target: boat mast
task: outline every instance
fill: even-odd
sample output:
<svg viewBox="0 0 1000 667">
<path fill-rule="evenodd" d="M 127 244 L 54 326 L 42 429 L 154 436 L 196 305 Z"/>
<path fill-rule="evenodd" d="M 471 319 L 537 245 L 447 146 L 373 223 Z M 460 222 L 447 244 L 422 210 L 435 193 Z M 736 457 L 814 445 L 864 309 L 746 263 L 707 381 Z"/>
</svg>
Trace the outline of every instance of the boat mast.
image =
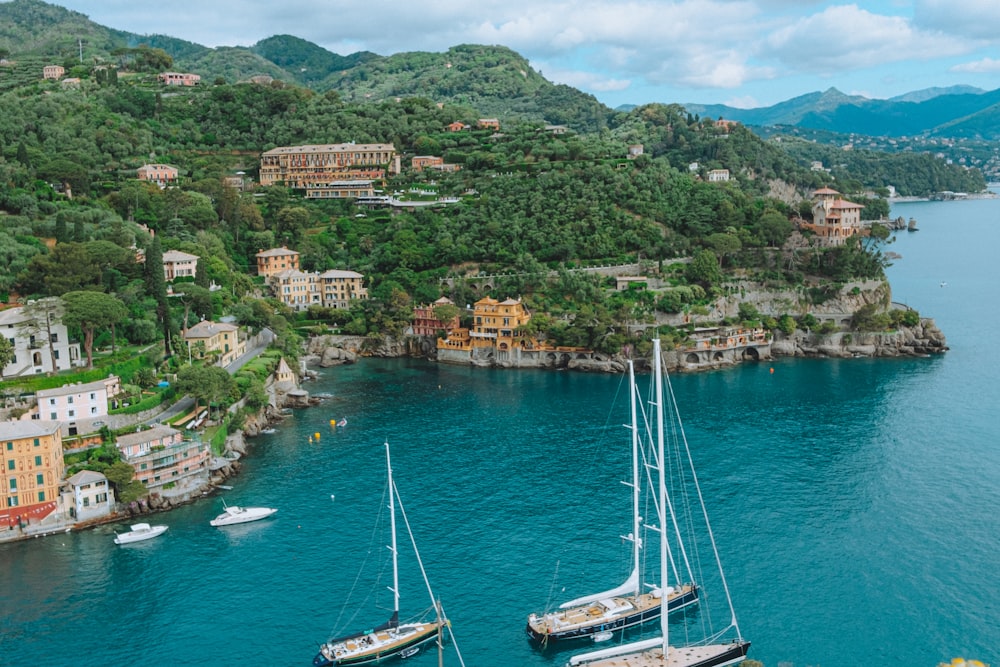
<svg viewBox="0 0 1000 667">
<path fill-rule="evenodd" d="M 631 422 L 632 452 L 632 489 L 633 531 L 632 535 L 633 557 L 633 571 L 638 573 L 640 565 L 640 552 L 641 546 L 639 505 L 640 501 L 639 492 L 640 485 L 639 468 L 639 438 L 637 416 L 637 401 L 633 361 L 628 360 L 630 396 Z M 634 593 L 637 597 L 641 588 L 641 581 L 637 579 Z"/>
<path fill-rule="evenodd" d="M 654 389 L 656 405 L 658 472 L 658 486 L 659 506 L 661 514 L 660 521 L 660 584 L 664 607 L 660 617 L 663 656 L 666 663 L 669 653 L 669 615 L 667 611 L 667 586 L 668 563 L 666 519 L 667 509 L 667 501 L 665 475 L 664 425 L 663 421 L 664 413 L 662 383 L 662 363 L 660 347 L 660 341 L 657 337 L 653 342 L 654 372 Z"/>
<path fill-rule="evenodd" d="M 390 549 L 392 554 L 393 574 L 393 585 L 391 589 L 394 596 L 394 605 L 393 624 L 398 627 L 399 599 L 398 565 L 397 560 L 396 524 L 395 509 L 395 488 L 393 483 L 389 447 L 388 442 L 385 443 L 388 477 L 390 518 L 391 534 L 391 544 Z"/>
</svg>

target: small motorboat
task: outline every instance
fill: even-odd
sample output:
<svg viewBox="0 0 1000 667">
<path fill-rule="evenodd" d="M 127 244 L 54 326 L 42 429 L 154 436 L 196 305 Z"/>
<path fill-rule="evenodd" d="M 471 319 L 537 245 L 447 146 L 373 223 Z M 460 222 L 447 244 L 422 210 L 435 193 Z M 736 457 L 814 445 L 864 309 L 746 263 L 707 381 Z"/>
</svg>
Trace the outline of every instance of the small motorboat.
<svg viewBox="0 0 1000 667">
<path fill-rule="evenodd" d="M 209 522 L 211 526 L 217 527 L 233 525 L 260 520 L 269 517 L 278 511 L 276 508 L 258 507 L 226 506 L 224 502 L 225 511 Z"/>
<path fill-rule="evenodd" d="M 147 523 L 138 523 L 130 526 L 130 532 L 119 534 L 117 532 L 113 543 L 120 545 L 138 542 L 148 540 L 156 537 L 165 532 L 169 527 L 165 525 L 160 525 L 152 526 Z"/>
<path fill-rule="evenodd" d="M 607 641 L 613 638 L 614 634 L 612 631 L 602 631 L 604 632 L 599 632 L 593 635 L 592 639 L 594 643 Z"/>
</svg>

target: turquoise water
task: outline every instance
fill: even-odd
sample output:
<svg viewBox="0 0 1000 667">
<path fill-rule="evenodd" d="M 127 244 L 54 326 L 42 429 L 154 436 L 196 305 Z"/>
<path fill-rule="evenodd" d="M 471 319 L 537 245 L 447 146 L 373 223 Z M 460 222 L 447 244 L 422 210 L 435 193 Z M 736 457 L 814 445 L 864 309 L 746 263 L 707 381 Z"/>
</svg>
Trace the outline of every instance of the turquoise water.
<svg viewBox="0 0 1000 667">
<path fill-rule="evenodd" d="M 538 653 L 522 633 L 526 615 L 553 601 L 613 586 L 626 575 L 627 488 L 628 456 L 620 431 L 626 416 L 619 377 L 552 372 L 469 369 L 409 360 L 365 360 L 354 366 L 327 370 L 308 390 L 334 394 L 324 405 L 295 412 L 276 434 L 258 438 L 227 502 L 281 508 L 274 519 L 220 531 L 207 525 L 223 506 L 216 496 L 153 518 L 171 527 L 163 538 L 122 548 L 112 544 L 112 527 L 0 546 L 0 664 L 72 663 L 79 666 L 150 663 L 167 665 L 306 665 L 332 632 L 368 628 L 388 618 L 387 578 L 369 595 L 375 575 L 358 578 L 362 563 L 381 563 L 386 548 L 372 529 L 384 487 L 383 441 L 391 442 L 396 481 L 430 579 L 451 619 L 466 665 L 483 667 L 561 665 L 573 651 Z M 904 256 L 889 270 L 895 297 L 936 318 L 952 350 L 937 358 L 880 360 L 790 360 L 672 378 L 744 633 L 753 643 L 749 656 L 768 666 L 934 665 L 957 655 L 1000 664 L 1000 490 L 1000 447 L 995 412 L 1000 403 L 997 300 L 1000 272 L 992 258 L 1000 244 L 1000 200 L 896 205 L 892 214 L 917 218 L 921 232 L 899 235 L 892 249 Z M 406 549 L 401 549 L 403 615 L 429 605 Z M 675 625 L 680 632 L 720 606 L 714 598 Z M 422 654 L 405 664 L 436 665 L 434 656 Z M 348 427 L 331 430 L 329 419 L 348 417 Z"/>
</svg>

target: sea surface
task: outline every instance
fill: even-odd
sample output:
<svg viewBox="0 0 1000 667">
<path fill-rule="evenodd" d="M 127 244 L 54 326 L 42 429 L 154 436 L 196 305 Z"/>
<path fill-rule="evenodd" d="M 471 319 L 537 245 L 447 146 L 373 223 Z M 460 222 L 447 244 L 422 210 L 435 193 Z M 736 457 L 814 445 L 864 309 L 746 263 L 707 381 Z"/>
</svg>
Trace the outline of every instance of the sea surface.
<svg viewBox="0 0 1000 667">
<path fill-rule="evenodd" d="M 114 526 L 0 546 L 0 665 L 310 665 L 318 643 L 338 632 L 367 629 L 389 618 L 385 540 L 374 529 L 376 515 L 384 511 L 385 441 L 391 444 L 396 483 L 429 580 L 450 619 L 465 665 L 482 667 L 563 665 L 574 650 L 538 652 L 523 634 L 526 615 L 568 598 L 618 585 L 627 572 L 628 490 L 620 483 L 628 474 L 622 377 L 561 372 L 471 369 L 412 360 L 363 360 L 356 365 L 325 370 L 308 391 L 333 395 L 317 407 L 294 411 L 274 434 L 257 437 L 233 489 L 150 519 L 170 526 L 162 538 L 121 548 L 112 543 Z M 948 337 L 949 353 L 932 358 L 778 361 L 672 378 L 744 637 L 753 641 L 749 656 L 771 667 L 890 665 L 931 667 L 958 655 L 1000 665 L 1000 310 L 1000 200 L 894 204 L 891 214 L 917 219 L 919 232 L 899 232 L 891 249 L 903 256 L 888 270 L 896 299 L 933 318 Z M 410 549 L 399 546 L 402 617 L 430 606 Z M 221 530 L 207 525 L 229 503 L 278 507 L 273 519 Z M 680 633 L 719 606 L 718 597 L 674 623 Z M 415 667 L 437 664 L 432 650 L 406 661 Z M 459 665 L 451 645 L 444 664 Z"/>
</svg>

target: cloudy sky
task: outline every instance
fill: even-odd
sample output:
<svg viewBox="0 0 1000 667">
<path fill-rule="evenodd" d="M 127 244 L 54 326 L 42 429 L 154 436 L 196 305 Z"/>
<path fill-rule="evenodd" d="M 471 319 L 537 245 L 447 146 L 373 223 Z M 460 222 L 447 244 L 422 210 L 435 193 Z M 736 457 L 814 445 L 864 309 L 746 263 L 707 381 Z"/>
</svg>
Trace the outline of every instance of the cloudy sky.
<svg viewBox="0 0 1000 667">
<path fill-rule="evenodd" d="M 248 46 L 275 34 L 292 34 L 343 55 L 366 49 L 383 55 L 406 51 L 443 51 L 456 44 L 471 43 L 504 45 L 524 55 L 547 79 L 589 92 L 610 106 L 651 102 L 723 103 L 746 108 L 770 105 L 802 94 L 834 87 L 846 93 L 885 98 L 928 87 L 967 84 L 990 90 L 1000 88 L 1000 0 L 873 0 L 850 4 L 812 0 L 410 0 L 171 0 L 167 4 L 130 0 L 50 0 L 54 3 L 85 14 L 101 25 L 141 34 L 165 34 L 209 46 Z"/>
</svg>

